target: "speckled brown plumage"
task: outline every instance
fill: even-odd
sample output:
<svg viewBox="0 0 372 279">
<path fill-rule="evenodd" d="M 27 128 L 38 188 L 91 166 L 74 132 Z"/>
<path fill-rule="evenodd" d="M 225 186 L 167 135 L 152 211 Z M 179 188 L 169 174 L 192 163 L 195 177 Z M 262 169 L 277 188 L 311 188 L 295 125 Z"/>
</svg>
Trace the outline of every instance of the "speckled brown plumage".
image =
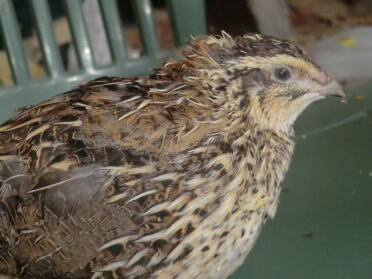
<svg viewBox="0 0 372 279">
<path fill-rule="evenodd" d="M 248 35 L 234 39 L 225 34 L 220 37 L 207 36 L 193 39 L 190 45 L 182 50 L 179 60 L 169 60 L 151 76 L 140 78 L 100 78 L 39 104 L 24 109 L 0 128 L 0 273 L 22 278 L 150 278 L 154 279 L 183 278 L 225 278 L 240 265 L 252 247 L 268 217 L 273 217 L 277 207 L 281 181 L 288 167 L 293 148 L 292 123 L 307 105 L 330 94 L 344 95 L 339 85 L 318 67 L 305 52 L 289 43 L 268 36 Z"/>
</svg>

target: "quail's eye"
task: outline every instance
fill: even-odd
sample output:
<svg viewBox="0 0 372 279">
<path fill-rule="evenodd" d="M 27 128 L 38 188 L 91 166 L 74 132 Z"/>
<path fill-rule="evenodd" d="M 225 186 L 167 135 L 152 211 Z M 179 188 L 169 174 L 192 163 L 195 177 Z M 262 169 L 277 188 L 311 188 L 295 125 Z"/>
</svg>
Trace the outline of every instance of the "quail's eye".
<svg viewBox="0 0 372 279">
<path fill-rule="evenodd" d="M 276 79 L 283 82 L 288 80 L 290 79 L 292 75 L 291 70 L 287 67 L 280 67 L 275 69 L 274 75 Z"/>
</svg>

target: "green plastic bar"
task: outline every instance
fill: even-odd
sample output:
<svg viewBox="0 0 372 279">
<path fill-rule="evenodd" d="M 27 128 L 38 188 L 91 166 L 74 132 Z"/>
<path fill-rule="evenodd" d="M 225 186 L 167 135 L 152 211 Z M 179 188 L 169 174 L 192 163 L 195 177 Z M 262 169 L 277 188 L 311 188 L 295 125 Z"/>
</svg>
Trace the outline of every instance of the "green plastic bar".
<svg viewBox="0 0 372 279">
<path fill-rule="evenodd" d="M 141 36 L 144 48 L 144 52 L 148 55 L 154 57 L 160 55 L 160 47 L 157 32 L 154 21 L 153 17 L 152 8 L 150 0 L 132 0 L 132 3 L 134 10 L 141 32 Z"/>
<path fill-rule="evenodd" d="M 13 4 L 13 0 L 0 0 L 0 18 L 1 28 L 11 67 L 15 83 L 19 85 L 23 84 L 28 83 L 30 79 L 30 75 L 26 57 L 23 46 L 22 38 L 18 27 L 19 25 L 17 21 Z"/>
<path fill-rule="evenodd" d="M 32 0 L 32 5 L 33 11 L 35 15 L 37 28 L 40 40 L 40 44 L 43 52 L 49 74 L 50 77 L 55 78 L 63 73 L 63 65 L 61 60 L 61 56 L 56 39 L 54 34 L 53 23 L 51 17 L 50 11 L 46 0 Z"/>
<path fill-rule="evenodd" d="M 66 4 L 67 12 L 70 24 L 71 24 L 72 34 L 77 53 L 78 60 L 81 68 L 85 71 L 92 73 L 95 71 L 95 64 L 93 58 L 91 43 L 88 34 L 88 32 L 84 18 L 84 14 L 82 8 L 82 2 L 78 0 L 66 0 Z"/>
<path fill-rule="evenodd" d="M 99 3 L 102 11 L 102 15 L 104 22 L 111 51 L 112 59 L 115 63 L 123 63 L 128 60 L 128 54 L 126 46 L 127 45 L 123 38 L 122 31 L 122 26 L 120 18 L 118 11 L 118 7 L 116 1 L 117 0 L 101 0 Z"/>
<path fill-rule="evenodd" d="M 177 47 L 185 45 L 191 36 L 195 35 L 206 34 L 205 6 L 204 0 L 167 0 L 167 4 L 170 9 L 171 13 L 171 17 L 173 29 L 174 34 Z"/>
</svg>

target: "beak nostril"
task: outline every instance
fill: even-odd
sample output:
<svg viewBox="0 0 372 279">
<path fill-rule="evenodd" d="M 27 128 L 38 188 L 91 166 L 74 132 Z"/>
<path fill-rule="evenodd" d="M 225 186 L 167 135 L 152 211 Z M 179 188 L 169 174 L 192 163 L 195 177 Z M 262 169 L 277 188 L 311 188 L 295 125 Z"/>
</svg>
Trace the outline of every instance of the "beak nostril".
<svg viewBox="0 0 372 279">
<path fill-rule="evenodd" d="M 332 78 L 327 74 L 323 72 L 320 72 L 320 73 L 314 76 L 313 76 L 312 80 L 313 80 L 317 82 L 322 85 L 326 85 L 334 80 L 332 79 L 334 78 Z"/>
</svg>

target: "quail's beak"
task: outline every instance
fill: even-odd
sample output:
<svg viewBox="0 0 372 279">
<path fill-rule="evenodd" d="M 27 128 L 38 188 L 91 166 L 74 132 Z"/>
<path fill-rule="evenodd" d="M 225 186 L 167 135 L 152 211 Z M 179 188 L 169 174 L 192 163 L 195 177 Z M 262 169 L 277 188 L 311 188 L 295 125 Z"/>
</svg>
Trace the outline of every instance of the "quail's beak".
<svg viewBox="0 0 372 279">
<path fill-rule="evenodd" d="M 339 83 L 335 80 L 331 79 L 327 84 L 322 87 L 322 88 L 318 93 L 323 96 L 327 97 L 328 96 L 334 96 L 339 97 L 341 98 L 341 102 L 346 103 L 347 101 L 347 97 L 345 92 Z"/>
</svg>

